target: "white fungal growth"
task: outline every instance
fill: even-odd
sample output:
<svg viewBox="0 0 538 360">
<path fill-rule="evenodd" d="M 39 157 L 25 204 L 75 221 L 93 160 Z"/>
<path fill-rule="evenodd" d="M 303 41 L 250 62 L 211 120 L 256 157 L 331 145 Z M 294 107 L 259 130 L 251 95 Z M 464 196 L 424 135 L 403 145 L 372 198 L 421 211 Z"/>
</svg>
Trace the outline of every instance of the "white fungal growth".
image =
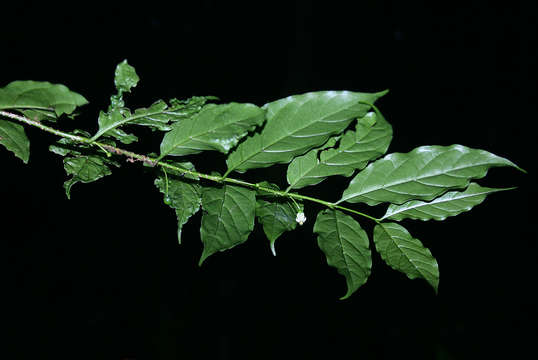
<svg viewBox="0 0 538 360">
<path fill-rule="evenodd" d="M 304 213 L 303 212 L 299 212 L 296 217 L 296 221 L 299 225 L 303 225 L 306 220 L 306 217 Z"/>
</svg>

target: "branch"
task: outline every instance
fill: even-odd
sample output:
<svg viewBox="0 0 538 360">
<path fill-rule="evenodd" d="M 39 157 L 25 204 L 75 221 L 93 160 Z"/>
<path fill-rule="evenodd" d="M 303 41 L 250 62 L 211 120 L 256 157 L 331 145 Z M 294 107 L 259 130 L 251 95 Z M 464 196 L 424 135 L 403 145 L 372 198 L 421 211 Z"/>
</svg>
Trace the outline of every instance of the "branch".
<svg viewBox="0 0 538 360">
<path fill-rule="evenodd" d="M 38 128 L 42 130 L 63 138 L 67 138 L 71 140 L 99 147 L 102 150 L 115 154 L 127 157 L 155 167 L 156 166 L 173 170 L 178 172 L 218 183 L 228 183 L 270 193 L 276 196 L 317 203 L 323 205 L 332 209 L 336 208 L 351 213 L 367 218 L 379 224 L 381 220 L 358 211 L 319 199 L 295 193 L 291 193 L 264 187 L 254 183 L 250 183 L 242 180 L 227 177 L 228 173 L 223 176 L 215 176 L 197 172 L 163 162 L 148 156 L 139 154 L 103 143 L 81 136 L 70 134 L 45 125 L 38 121 L 32 120 L 23 116 L 0 110 L 0 115 Z"/>
</svg>

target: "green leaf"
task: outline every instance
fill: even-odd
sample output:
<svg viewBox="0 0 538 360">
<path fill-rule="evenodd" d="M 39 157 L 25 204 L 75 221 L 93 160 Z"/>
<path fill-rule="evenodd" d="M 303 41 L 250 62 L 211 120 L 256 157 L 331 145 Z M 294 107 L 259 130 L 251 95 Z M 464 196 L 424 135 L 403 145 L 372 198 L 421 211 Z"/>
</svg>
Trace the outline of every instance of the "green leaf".
<svg viewBox="0 0 538 360">
<path fill-rule="evenodd" d="M 321 149 L 315 149 L 310 151 L 305 155 L 297 157 L 290 164 L 287 171 L 287 180 L 290 185 L 288 189 L 296 189 L 311 185 L 316 185 L 330 176 L 339 175 L 350 177 L 354 171 L 364 168 L 368 162 L 377 158 L 386 152 L 392 138 L 392 128 L 379 111 L 371 112 L 358 120 L 354 131 L 348 131 L 343 135 L 337 148 Z"/>
<path fill-rule="evenodd" d="M 160 191 L 160 192 L 169 197 L 171 201 L 169 206 L 175 210 L 178 222 L 178 229 L 177 233 L 179 242 L 181 245 L 181 235 L 182 227 L 199 209 L 202 201 L 201 194 L 202 192 L 199 184 L 191 181 L 187 175 L 180 177 L 172 173 L 166 176 L 161 172 L 159 176 L 155 181 L 155 184 Z M 190 169 L 194 169 L 194 166 L 190 163 L 181 163 L 176 165 Z M 168 179 L 168 185 L 166 180 L 166 179 Z"/>
<path fill-rule="evenodd" d="M 84 155 L 82 156 L 70 157 L 64 158 L 64 168 L 67 174 L 72 176 L 72 178 L 65 182 L 64 186 L 68 199 L 70 199 L 70 193 L 72 186 L 78 182 L 87 183 L 95 181 L 107 175 L 111 175 L 111 171 L 100 156 L 92 155 Z"/>
<path fill-rule="evenodd" d="M 483 150 L 473 149 L 459 145 L 451 146 L 421 146 L 408 153 L 394 153 L 372 163 L 354 177 L 349 186 L 344 192 L 342 198 L 338 203 L 345 201 L 353 203 L 363 202 L 369 205 L 374 205 L 384 202 L 400 204 L 410 200 L 431 200 L 448 190 L 466 188 L 469 184 L 470 180 L 484 177 L 490 167 L 510 166 L 522 170 L 507 159 L 495 155 Z"/>
<path fill-rule="evenodd" d="M 424 247 L 418 239 L 413 238 L 405 228 L 396 223 L 389 222 L 376 225 L 374 229 L 374 243 L 378 252 L 382 258 L 390 267 L 407 275 L 410 279 L 421 278 L 425 279 L 437 292 L 439 280 L 439 271 L 437 262 L 428 249 Z"/>
<path fill-rule="evenodd" d="M 33 120 L 38 121 L 47 121 L 54 122 L 57 120 L 57 116 L 55 112 L 51 110 L 33 109 L 15 109 L 20 112 L 26 117 Z M 73 112 L 73 114 L 69 116 L 71 117 L 75 114 Z"/>
<path fill-rule="evenodd" d="M 290 231 L 295 229 L 297 224 L 296 217 L 298 210 L 294 203 L 288 200 L 275 199 L 271 201 L 267 201 L 262 199 L 256 199 L 256 209 L 255 211 L 258 221 L 262 224 L 264 232 L 269 240 L 272 253 L 276 256 L 275 245 L 275 240 L 286 231 Z"/>
<path fill-rule="evenodd" d="M 231 248 L 246 241 L 250 233 L 254 229 L 255 207 L 255 192 L 242 187 L 225 185 L 219 188 L 211 187 L 203 188 L 202 193 L 202 206 L 203 212 L 201 228 L 201 237 L 204 247 L 199 264 L 201 265 L 206 258 L 219 251 L 223 251 Z"/>
<path fill-rule="evenodd" d="M 326 209 L 318 214 L 314 227 L 314 233 L 318 234 L 318 245 L 326 256 L 328 265 L 336 268 L 338 272 L 346 278 L 348 292 L 340 299 L 346 299 L 361 286 L 366 282 L 371 272 L 372 261 L 367 234 L 353 218 L 336 210 Z"/>
<path fill-rule="evenodd" d="M 346 91 L 321 91 L 292 96 L 266 104 L 263 108 L 267 110 L 266 117 L 267 123 L 261 133 L 249 138 L 238 146 L 227 159 L 228 172 L 235 171 L 243 172 L 249 169 L 266 167 L 279 163 L 289 163 L 295 156 L 304 154 L 309 150 L 325 143 L 330 136 L 340 133 L 356 118 L 364 116 L 374 102 L 387 92 L 371 94 Z"/>
<path fill-rule="evenodd" d="M 127 63 L 127 59 L 118 64 L 115 71 L 115 80 L 114 78 L 115 85 L 119 92 L 130 92 L 133 87 L 135 87 L 140 79 L 136 73 L 135 69 Z"/>
<path fill-rule="evenodd" d="M 50 145 L 48 150 L 60 156 L 75 155 L 81 155 L 83 151 L 90 152 L 91 146 L 84 143 L 80 143 L 69 138 L 61 138 L 55 143 Z M 73 135 L 77 135 L 85 137 L 89 137 L 91 135 L 87 132 L 79 129 L 75 129 L 72 133 Z M 113 146 L 116 144 L 110 144 Z"/>
<path fill-rule="evenodd" d="M 84 97 L 79 94 L 69 90 L 66 86 L 58 84 L 52 84 L 48 82 L 26 81 L 15 81 L 0 89 L 0 110 L 12 109 L 23 112 L 31 110 L 35 112 L 27 113 L 32 119 L 40 120 L 45 118 L 49 120 L 54 120 L 63 114 L 71 114 L 79 106 L 89 103 Z"/>
<path fill-rule="evenodd" d="M 0 143 L 8 150 L 12 152 L 26 164 L 28 163 L 30 152 L 30 143 L 25 133 L 24 128 L 22 125 L 9 121 L 4 120 L 0 120 Z"/>
<path fill-rule="evenodd" d="M 128 65 L 125 60 L 117 66 L 115 73 L 115 84 L 118 91 L 116 95 L 111 96 L 111 103 L 107 112 L 101 112 L 98 120 L 99 130 L 91 139 L 96 140 L 102 136 L 107 136 L 114 137 L 127 145 L 138 140 L 136 136 L 129 134 L 118 128 L 124 125 L 136 125 L 149 127 L 153 130 L 168 131 L 172 129 L 170 123 L 189 118 L 201 110 L 203 106 L 208 100 L 212 100 L 217 98 L 211 96 L 199 97 L 194 97 L 184 100 L 180 100 L 174 99 L 170 100 L 170 106 L 162 100 L 158 100 L 148 108 L 142 108 L 136 109 L 133 114 L 125 105 L 123 98 L 123 92 L 129 92 L 137 85 L 139 78 L 132 66 Z"/>
<path fill-rule="evenodd" d="M 194 97 L 185 101 L 171 100 L 171 104 L 169 107 L 163 100 L 159 100 L 153 104 L 148 108 L 138 108 L 132 114 L 128 108 L 113 108 L 107 113 L 101 112 L 98 120 L 99 128 L 98 132 L 92 137 L 93 141 L 104 135 L 107 135 L 132 142 L 137 140 L 134 135 L 128 135 L 117 128 L 126 125 L 136 125 L 149 127 L 154 130 L 167 131 L 172 129 L 171 123 L 177 122 L 189 118 L 199 112 L 206 101 L 215 97 Z"/>
<path fill-rule="evenodd" d="M 207 105 L 197 114 L 174 125 L 172 130 L 166 134 L 161 144 L 161 155 L 159 159 L 167 155 L 181 156 L 200 153 L 205 150 L 214 150 L 226 153 L 251 131 L 264 122 L 264 111 L 253 104 L 230 103 L 221 105 L 211 104 Z"/>
<path fill-rule="evenodd" d="M 107 136 L 113 137 L 121 142 L 125 144 L 129 144 L 137 141 L 139 139 L 134 135 L 125 133 L 124 131 L 118 128 L 120 126 L 125 123 L 124 121 L 125 117 L 129 110 L 115 109 L 107 113 L 101 111 L 98 118 L 99 130 L 92 138 L 92 140 L 96 140 L 101 136 L 106 133 Z"/>
<path fill-rule="evenodd" d="M 382 220 L 387 219 L 399 221 L 404 219 L 435 220 L 443 221 L 448 217 L 455 216 L 463 212 L 469 211 L 475 206 L 480 204 L 485 200 L 486 196 L 492 193 L 514 189 L 515 188 L 490 188 L 482 187 L 475 183 L 471 183 L 465 191 L 459 192 L 460 191 L 449 192 L 429 202 L 425 202 L 416 200 L 407 202 L 401 205 L 390 205 L 387 210 L 386 214 L 382 218 Z"/>
</svg>

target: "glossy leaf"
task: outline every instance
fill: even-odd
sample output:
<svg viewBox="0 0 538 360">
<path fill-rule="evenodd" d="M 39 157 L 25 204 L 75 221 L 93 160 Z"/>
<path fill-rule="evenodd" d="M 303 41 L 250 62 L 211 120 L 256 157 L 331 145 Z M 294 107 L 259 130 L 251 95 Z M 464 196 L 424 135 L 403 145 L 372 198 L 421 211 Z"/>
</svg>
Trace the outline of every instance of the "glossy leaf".
<svg viewBox="0 0 538 360">
<path fill-rule="evenodd" d="M 217 98 L 209 96 L 205 97 L 195 97 L 185 100 L 171 99 L 170 106 L 162 100 L 158 100 L 148 108 L 142 108 L 136 109 L 133 114 L 125 105 L 123 97 L 123 92 L 129 92 L 137 85 L 139 78 L 134 68 L 128 64 L 126 60 L 118 64 L 115 73 L 115 84 L 118 94 L 111 96 L 111 103 L 107 112 L 101 112 L 98 119 L 99 130 L 92 138 L 93 141 L 104 135 L 113 137 L 125 144 L 129 144 L 138 140 L 136 136 L 127 133 L 119 128 L 125 125 L 133 125 L 146 126 L 154 130 L 168 131 L 172 129 L 171 123 L 187 118 L 200 111 L 207 100 L 215 99 Z"/>
<path fill-rule="evenodd" d="M 119 92 L 130 92 L 132 88 L 136 86 L 140 79 L 135 70 L 132 66 L 127 63 L 127 59 L 118 64 L 115 71 L 115 85 Z"/>
<path fill-rule="evenodd" d="M 435 220 L 443 220 L 448 217 L 455 216 L 463 212 L 470 211 L 473 207 L 482 203 L 489 194 L 501 191 L 510 190 L 515 188 L 503 188 L 501 189 L 482 187 L 475 183 L 471 183 L 465 191 L 458 191 L 448 192 L 441 196 L 429 202 L 419 201 L 416 200 L 407 202 L 401 205 L 390 205 L 382 219 L 387 219 L 399 221 L 404 219 Z"/>
<path fill-rule="evenodd" d="M 107 175 L 111 174 L 110 168 L 106 165 L 104 160 L 100 156 L 90 155 L 82 155 L 80 156 L 64 158 L 64 168 L 67 174 L 72 176 L 72 178 L 65 182 L 64 186 L 67 196 L 70 200 L 70 193 L 72 186 L 78 182 L 87 183 L 95 181 Z"/>
<path fill-rule="evenodd" d="M 133 114 L 128 109 L 124 108 L 112 110 L 108 113 L 101 112 L 98 122 L 99 124 L 99 130 L 93 137 L 94 140 L 105 134 L 115 137 L 124 138 L 124 134 L 117 135 L 118 128 L 124 125 L 134 125 L 145 126 L 162 131 L 168 131 L 172 129 L 171 123 L 173 123 L 188 118 L 200 110 L 204 102 L 213 97 L 197 97 L 192 99 L 193 103 L 183 103 L 177 102 L 169 107 L 163 100 L 159 100 L 153 104 L 148 108 L 137 108 Z M 136 141 L 136 137 L 127 140 Z"/>
<path fill-rule="evenodd" d="M 72 114 L 77 107 L 89 103 L 84 97 L 77 93 L 69 90 L 66 86 L 58 84 L 52 84 L 48 82 L 28 81 L 13 81 L 3 88 L 0 88 L 0 110 L 7 110 L 11 109 L 24 112 L 32 119 L 41 120 L 45 118 L 49 120 L 54 120 L 63 114 Z"/>
<path fill-rule="evenodd" d="M 473 149 L 459 145 L 450 146 L 421 146 L 408 153 L 394 153 L 372 163 L 357 175 L 353 179 L 339 202 L 345 201 L 353 203 L 363 202 L 369 205 L 374 205 L 384 202 L 400 204 L 410 200 L 424 200 L 429 201 L 451 189 L 461 189 L 467 187 L 471 179 L 477 179 L 485 176 L 489 168 L 493 167 L 510 166 L 520 169 L 513 163 L 506 159 L 483 150 Z"/>
<path fill-rule="evenodd" d="M 358 222 L 351 217 L 337 210 L 326 209 L 318 214 L 314 227 L 314 233 L 318 234 L 318 245 L 326 256 L 328 265 L 336 268 L 338 272 L 346 278 L 348 292 L 340 299 L 346 299 L 361 286 L 366 282 L 370 274 L 372 263 L 367 234 L 361 227 Z"/>
<path fill-rule="evenodd" d="M 267 201 L 263 199 L 257 199 L 256 204 L 256 217 L 263 227 L 264 232 L 269 240 L 272 253 L 276 256 L 275 243 L 276 239 L 280 237 L 284 232 L 294 230 L 297 224 L 296 219 L 297 212 L 303 208 L 297 209 L 294 203 L 289 200 L 275 199 L 271 199 L 271 201 Z"/>
<path fill-rule="evenodd" d="M 107 113 L 101 111 L 98 118 L 99 130 L 97 134 L 92 137 L 92 141 L 97 139 L 104 134 L 105 134 L 114 138 L 125 144 L 129 144 L 137 141 L 138 139 L 135 135 L 129 134 L 118 128 L 120 126 L 124 123 L 125 115 L 129 112 L 118 108 L 111 111 Z"/>
<path fill-rule="evenodd" d="M 419 240 L 412 237 L 408 231 L 402 226 L 396 223 L 389 222 L 376 225 L 374 229 L 374 243 L 378 252 L 382 258 L 390 267 L 407 275 L 410 279 L 421 278 L 425 279 L 437 292 L 439 280 L 439 271 L 437 262 L 429 250 L 423 246 Z"/>
<path fill-rule="evenodd" d="M 179 243 L 181 244 L 181 233 L 183 225 L 199 210 L 202 201 L 201 194 L 201 188 L 199 184 L 189 180 L 194 180 L 189 175 L 179 176 L 167 170 L 169 174 L 165 176 L 162 172 L 155 181 L 155 184 L 158 188 L 160 192 L 164 194 L 165 198 L 168 196 L 170 202 L 169 206 L 175 210 L 178 223 L 178 227 L 177 234 Z M 178 164 L 175 164 L 189 169 L 194 171 L 194 166 L 190 163 L 182 163 Z"/>
<path fill-rule="evenodd" d="M 330 176 L 339 175 L 348 177 L 352 175 L 354 171 L 364 168 L 368 162 L 377 158 L 386 152 L 392 138 L 392 128 L 379 111 L 369 113 L 364 117 L 358 119 L 355 131 L 348 131 L 343 135 L 337 148 L 315 149 L 302 156 L 296 157 L 289 166 L 287 172 L 287 180 L 290 185 L 288 189 L 296 189 L 311 185 L 316 185 Z"/>
<path fill-rule="evenodd" d="M 169 118 L 171 122 L 175 122 L 187 118 L 189 118 L 201 111 L 205 104 L 209 101 L 215 100 L 219 100 L 218 97 L 212 96 L 193 96 L 193 97 L 186 99 L 179 100 L 174 98 L 170 100 L 170 104 L 169 111 L 173 112 Z"/>
<path fill-rule="evenodd" d="M 293 158 L 325 143 L 330 136 L 341 133 L 356 117 L 362 117 L 366 114 L 370 107 L 384 92 L 374 94 L 345 91 L 321 91 L 292 96 L 269 103 L 265 105 L 267 122 L 262 132 L 249 138 L 238 146 L 236 150 L 231 153 L 227 160 L 228 172 L 235 171 L 243 172 L 249 169 L 266 167 L 279 163 L 289 163 Z"/>
<path fill-rule="evenodd" d="M 25 133 L 24 128 L 22 125 L 9 121 L 4 120 L 0 120 L 0 144 L 4 146 L 8 150 L 14 153 L 14 155 L 22 160 L 25 164 L 28 163 L 30 152 L 30 143 Z"/>
<path fill-rule="evenodd" d="M 255 207 L 255 192 L 242 187 L 225 185 L 219 188 L 215 187 L 207 187 L 202 189 L 202 205 L 203 213 L 200 233 L 204 247 L 199 264 L 201 265 L 206 258 L 217 252 L 226 250 L 231 248 L 246 241 L 250 233 L 254 229 Z"/>
<path fill-rule="evenodd" d="M 197 114 L 192 117 L 180 122 L 174 124 L 172 131 L 168 132 L 165 136 L 161 144 L 161 154 L 159 159 L 167 155 L 181 156 L 199 153 L 205 150 L 214 150 L 226 153 L 251 131 L 264 122 L 264 111 L 253 104 L 230 103 L 222 105 L 210 104 L 206 106 Z"/>
</svg>

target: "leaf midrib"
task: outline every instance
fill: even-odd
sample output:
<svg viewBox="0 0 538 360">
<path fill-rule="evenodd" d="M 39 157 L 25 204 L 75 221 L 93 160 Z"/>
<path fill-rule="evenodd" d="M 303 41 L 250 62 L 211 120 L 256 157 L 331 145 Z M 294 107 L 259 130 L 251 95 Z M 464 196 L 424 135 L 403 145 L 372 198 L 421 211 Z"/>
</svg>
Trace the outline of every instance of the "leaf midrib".
<svg viewBox="0 0 538 360">
<path fill-rule="evenodd" d="M 153 112 L 145 114 L 135 115 L 127 118 L 119 122 L 118 122 L 99 130 L 91 139 L 93 141 L 97 140 L 100 136 L 109 131 L 118 127 L 119 127 L 128 122 L 142 118 L 160 114 L 165 114 L 169 112 L 163 111 L 155 111 L 157 112 Z"/>
<path fill-rule="evenodd" d="M 195 121 L 192 122 L 191 130 L 189 136 L 185 138 L 182 142 L 176 143 L 170 150 L 166 152 L 161 154 L 158 159 L 160 159 L 169 154 L 177 148 L 183 148 L 183 145 L 190 141 L 194 141 L 204 143 L 204 142 L 199 140 L 198 138 L 209 133 L 214 131 L 217 129 L 228 126 L 232 124 L 237 124 L 244 128 L 241 124 L 243 122 L 247 119 L 249 119 L 256 116 L 248 116 L 243 118 L 240 120 L 235 120 L 231 122 L 223 124 L 219 126 L 215 126 L 205 131 L 200 132 L 192 135 L 192 128 L 197 125 Z M 191 118 L 193 119 L 199 114 L 197 114 Z"/>
<path fill-rule="evenodd" d="M 419 201 L 421 200 L 416 200 L 418 203 L 408 207 L 404 208 L 403 207 L 398 211 L 392 213 L 388 216 L 381 217 L 381 220 L 385 219 L 389 219 L 395 215 L 405 212 L 409 210 L 417 209 L 423 207 L 431 206 L 448 202 L 462 200 L 483 195 L 487 195 L 491 193 L 514 189 L 512 188 L 505 188 L 501 189 L 495 189 L 485 190 L 479 193 L 465 194 L 462 191 L 460 194 L 456 194 L 456 197 L 443 199 L 439 198 L 434 199 L 429 202 Z M 466 196 L 460 196 L 464 194 Z"/>
<path fill-rule="evenodd" d="M 407 246 L 400 247 L 394 240 L 395 238 L 399 238 L 405 242 L 409 243 L 411 241 L 409 240 L 404 238 L 404 237 L 397 235 L 392 236 L 388 231 L 382 223 L 381 227 L 386 234 L 389 238 L 394 247 L 396 247 L 401 254 L 402 254 L 409 264 L 411 264 L 415 270 L 424 276 L 417 266 L 413 263 L 409 257 L 402 249 L 402 248 L 406 249 L 411 250 L 420 254 L 416 249 L 413 249 Z M 401 232 L 400 230 L 395 228 L 391 228 L 391 229 L 396 231 Z M 411 235 L 409 235 L 411 239 L 413 239 Z"/>
<path fill-rule="evenodd" d="M 316 156 L 318 162 L 300 177 L 292 184 L 288 188 L 288 190 L 293 188 L 300 182 L 305 179 L 315 178 L 314 179 L 329 177 L 325 175 L 309 175 L 316 171 L 319 167 L 324 165 L 330 167 L 342 167 L 346 168 L 350 170 L 354 170 L 358 169 L 353 165 L 357 163 L 357 161 L 346 163 L 331 163 L 327 161 L 331 161 L 330 160 L 343 154 L 353 154 L 369 152 L 379 152 L 375 150 L 357 151 L 348 150 L 358 145 L 371 143 L 382 138 L 386 137 L 386 135 L 382 136 L 379 136 L 363 143 L 361 142 L 355 142 L 341 150 L 340 147 L 336 148 L 332 147 L 327 149 L 319 150 Z M 329 151 L 330 150 L 335 150 L 333 154 L 322 161 L 320 158 L 323 152 Z M 369 160 L 360 160 L 361 163 L 366 162 Z"/>
<path fill-rule="evenodd" d="M 265 153 L 267 148 L 292 135 L 286 135 L 279 138 L 266 146 L 262 145 L 261 151 L 256 152 L 249 156 L 232 168 L 229 168 L 226 173 L 227 174 L 233 171 L 243 164 L 248 161 L 253 157 L 263 152 Z M 352 106 L 356 105 L 360 103 L 360 101 L 355 102 L 347 107 L 331 113 L 326 115 L 324 118 L 330 116 L 347 109 Z M 310 126 L 315 123 L 322 121 L 318 119 L 316 121 L 308 123 L 306 126 L 296 129 L 293 133 L 300 131 Z M 339 122 L 350 120 L 348 118 Z M 282 107 L 278 112 L 282 111 Z M 298 111 L 298 107 L 295 111 L 296 112 Z M 301 107 L 305 104 L 303 103 L 300 107 Z M 287 103 L 290 104 L 292 103 Z M 311 137 L 313 136 L 308 136 Z"/>
<path fill-rule="evenodd" d="M 433 177 L 441 175 L 447 175 L 452 177 L 456 177 L 458 176 L 448 174 L 448 172 L 457 171 L 464 169 L 486 165 L 490 165 L 490 163 L 474 163 L 469 165 L 456 168 L 452 168 L 444 172 L 439 172 L 431 175 L 419 177 L 411 178 L 413 179 L 408 178 L 402 181 L 385 184 L 364 192 L 356 193 L 350 196 L 343 198 L 339 201 L 336 204 L 349 199 L 357 196 L 361 196 L 383 189 L 415 181 L 422 183 L 417 180 L 422 180 Z M 422 184 L 425 185 L 435 187 L 445 187 L 440 185 L 427 184 Z M 471 177 L 466 179 L 468 183 L 472 179 L 477 177 Z M 393 169 L 393 171 L 397 170 L 401 165 Z M 501 163 L 497 163 L 491 165 L 494 166 Z M 412 158 L 408 159 L 412 161 Z M 424 164 L 428 165 L 429 163 Z"/>
</svg>

